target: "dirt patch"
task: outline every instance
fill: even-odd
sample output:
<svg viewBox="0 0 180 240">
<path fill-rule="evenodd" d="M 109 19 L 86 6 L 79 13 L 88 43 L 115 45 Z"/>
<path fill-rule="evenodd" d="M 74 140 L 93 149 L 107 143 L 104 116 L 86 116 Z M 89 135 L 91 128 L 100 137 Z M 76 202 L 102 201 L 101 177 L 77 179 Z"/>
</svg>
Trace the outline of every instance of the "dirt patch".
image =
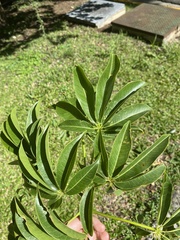
<svg viewBox="0 0 180 240">
<path fill-rule="evenodd" d="M 65 15 L 67 12 L 71 11 L 85 2 L 85 0 L 67 1 L 60 0 L 62 1 L 42 1 L 40 5 L 37 7 L 30 5 L 22 5 L 21 1 L 20 3 L 16 2 L 10 6 L 4 7 L 2 15 L 6 17 L 0 22 L 1 31 L 0 48 L 0 55 L 9 54 L 13 53 L 17 48 L 26 46 L 26 44 L 36 38 L 37 38 L 43 34 L 43 29 L 47 33 L 57 30 L 61 30 Z"/>
</svg>

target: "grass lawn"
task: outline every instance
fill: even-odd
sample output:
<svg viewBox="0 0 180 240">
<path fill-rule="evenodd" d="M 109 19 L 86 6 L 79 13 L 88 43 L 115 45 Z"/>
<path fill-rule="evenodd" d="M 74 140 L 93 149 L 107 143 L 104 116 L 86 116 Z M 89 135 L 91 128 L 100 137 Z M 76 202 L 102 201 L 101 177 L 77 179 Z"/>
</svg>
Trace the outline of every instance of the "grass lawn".
<svg viewBox="0 0 180 240">
<path fill-rule="evenodd" d="M 139 120 L 136 124 L 138 127 L 142 128 L 143 132 L 133 133 L 133 138 L 134 150 L 140 153 L 148 144 L 148 146 L 164 133 L 171 133 L 172 137 L 168 148 L 165 153 L 159 161 L 164 161 L 167 166 L 171 179 L 175 185 L 179 185 L 180 169 L 180 154 L 179 149 L 180 141 L 179 137 L 180 133 L 180 41 L 163 46 L 157 46 L 129 36 L 123 33 L 117 34 L 109 32 L 99 32 L 95 29 L 83 26 L 71 24 L 60 18 L 51 30 L 44 28 L 46 35 L 41 34 L 41 28 L 35 38 L 22 41 L 18 40 L 21 36 L 22 32 L 17 33 L 4 41 L 0 53 L 0 71 L 1 75 L 0 86 L 0 122 L 1 126 L 6 119 L 11 110 L 15 107 L 17 108 L 18 116 L 23 126 L 26 116 L 27 109 L 31 106 L 38 100 L 42 100 L 42 117 L 51 124 L 51 142 L 52 156 L 56 159 L 60 152 L 59 147 L 61 141 L 57 129 L 60 119 L 56 114 L 49 106 L 60 100 L 75 96 L 74 95 L 72 84 L 73 72 L 74 65 L 81 65 L 84 69 L 91 81 L 95 84 L 99 76 L 102 72 L 108 60 L 111 53 L 117 54 L 120 60 L 121 65 L 116 82 L 116 89 L 120 88 L 130 81 L 140 80 L 144 81 L 148 84 L 138 92 L 135 97 L 129 99 L 129 104 L 136 102 L 144 102 L 153 108 L 152 112 Z M 109 211 L 120 216 L 126 216 L 133 219 L 138 218 L 140 222 L 144 215 L 144 222 L 149 221 L 149 217 L 154 217 L 157 202 L 159 195 L 159 183 L 156 184 L 148 187 L 139 189 L 137 196 L 133 193 L 128 193 L 119 198 L 114 196 L 105 199 L 100 195 L 96 196 L 96 202 L 99 209 L 105 211 Z M 7 239 L 7 227 L 11 219 L 9 205 L 13 196 L 22 183 L 18 166 L 8 164 L 14 160 L 14 155 L 10 154 L 0 144 L 0 187 L 1 191 L 0 206 L 0 238 L 3 240 Z M 141 239 L 134 236 L 134 229 L 127 227 L 123 228 L 124 225 L 107 220 L 106 225 L 111 235 L 111 239 Z M 68 211 L 73 213 L 74 209 L 71 198 L 62 213 L 62 216 L 66 217 Z M 111 200 L 111 206 L 107 206 Z M 12 48 L 12 39 L 14 39 Z"/>
</svg>

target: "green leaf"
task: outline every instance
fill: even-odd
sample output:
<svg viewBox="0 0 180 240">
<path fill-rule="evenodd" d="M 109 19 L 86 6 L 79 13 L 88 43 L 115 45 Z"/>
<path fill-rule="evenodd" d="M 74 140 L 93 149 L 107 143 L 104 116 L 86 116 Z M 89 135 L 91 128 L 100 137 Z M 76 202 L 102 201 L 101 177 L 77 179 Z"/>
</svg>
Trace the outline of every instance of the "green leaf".
<svg viewBox="0 0 180 240">
<path fill-rule="evenodd" d="M 36 240 L 38 239 L 34 237 L 28 230 L 25 223 L 25 219 L 24 219 L 21 217 L 16 213 L 15 214 L 15 219 L 16 225 L 18 229 L 25 239 L 32 240 Z"/>
<path fill-rule="evenodd" d="M 165 233 L 172 233 L 172 234 L 177 236 L 180 237 L 180 227 L 169 231 L 165 231 Z M 179 239 L 180 238 L 176 239 L 179 240 Z M 174 239 L 176 240 L 175 237 Z"/>
<path fill-rule="evenodd" d="M 2 144 L 7 148 L 7 150 L 17 155 L 18 153 L 18 149 L 19 149 L 12 141 L 3 129 L 0 134 Z"/>
<path fill-rule="evenodd" d="M 99 151 L 101 155 L 101 169 L 103 173 L 107 178 L 108 175 L 108 158 L 104 142 L 103 138 L 102 133 L 103 132 L 99 131 L 98 138 Z"/>
<path fill-rule="evenodd" d="M 105 111 L 105 119 L 104 123 L 106 123 L 119 109 L 122 104 L 132 95 L 136 92 L 143 86 L 145 85 L 145 82 L 139 81 L 133 81 L 135 82 L 131 82 L 124 86 L 113 98 L 109 103 L 107 106 L 107 109 Z"/>
<path fill-rule="evenodd" d="M 151 108 L 145 104 L 137 104 L 125 108 L 121 110 L 117 113 L 107 122 L 105 126 L 107 129 L 108 131 L 108 128 L 118 127 L 122 126 L 128 121 L 134 122 L 135 121 L 151 110 Z"/>
<path fill-rule="evenodd" d="M 39 135 L 41 132 L 40 123 L 41 125 L 41 120 L 39 119 L 37 120 L 31 124 L 30 124 L 26 130 L 27 137 L 29 141 L 29 144 L 28 144 L 32 155 L 35 159 L 36 157 L 36 153 L 37 143 L 37 139 Z"/>
<path fill-rule="evenodd" d="M 7 121 L 4 124 L 4 129 L 3 127 L 4 133 L 5 131 L 7 135 L 12 141 L 15 146 L 19 146 L 20 143 L 23 137 L 23 135 L 19 125 L 18 120 L 16 116 L 16 109 L 14 108 L 11 113 L 8 117 Z"/>
<path fill-rule="evenodd" d="M 47 210 L 43 205 L 41 200 L 39 194 L 36 195 L 35 203 L 35 207 L 37 216 L 40 224 L 44 230 L 46 232 L 55 239 L 71 240 L 75 238 L 72 238 L 67 236 L 58 229 L 56 228 L 51 219 Z"/>
<path fill-rule="evenodd" d="M 113 89 L 116 76 L 119 70 L 120 64 L 119 60 L 117 56 L 112 54 L 109 61 L 107 66 L 101 76 L 98 82 L 96 92 L 96 93 L 95 114 L 98 121 L 101 121 L 103 115 L 106 107 L 110 99 Z"/>
<path fill-rule="evenodd" d="M 87 118 L 85 116 L 80 110 L 70 103 L 63 101 L 59 101 L 55 106 L 57 114 L 61 117 L 65 119 L 66 120 L 70 120 L 74 119 L 85 120 L 86 122 Z"/>
<path fill-rule="evenodd" d="M 39 239 L 50 240 L 54 240 L 54 238 L 53 238 L 43 231 L 41 227 L 36 223 L 34 221 L 27 213 L 21 204 L 16 198 L 15 201 L 15 205 L 16 209 L 13 211 L 16 211 L 18 215 L 22 217 L 21 218 L 25 219 L 25 223 L 28 230 L 33 236 L 39 240 Z"/>
<path fill-rule="evenodd" d="M 166 134 L 162 136 L 153 144 L 153 145 L 144 151 L 138 156 L 128 165 L 122 170 L 118 176 L 118 177 L 117 181 L 128 180 L 135 177 L 140 174 L 144 171 L 149 168 L 159 155 L 164 151 L 168 144 L 169 140 L 169 136 L 170 135 Z"/>
<path fill-rule="evenodd" d="M 162 188 L 160 200 L 158 215 L 157 221 L 158 225 L 162 225 L 165 220 L 170 206 L 172 193 L 172 185 L 167 174 L 164 177 L 164 182 Z"/>
<path fill-rule="evenodd" d="M 80 218 L 83 228 L 85 232 L 90 234 L 92 237 L 93 233 L 93 224 L 92 222 L 93 206 L 94 188 L 90 188 L 92 189 L 86 189 L 86 190 L 83 195 L 80 202 Z"/>
<path fill-rule="evenodd" d="M 98 166 L 99 162 L 100 161 L 96 161 L 96 162 L 90 165 L 85 167 L 76 173 L 75 175 L 70 181 L 66 190 L 66 192 L 68 195 L 72 195 L 77 194 L 81 192 L 90 185 L 90 184 L 93 180 L 97 171 Z"/>
<path fill-rule="evenodd" d="M 70 237 L 81 240 L 84 240 L 86 236 L 84 233 L 80 233 L 74 230 L 69 228 L 68 226 L 61 222 L 61 221 L 54 212 L 50 211 L 50 217 L 54 225 L 61 231 Z"/>
<path fill-rule="evenodd" d="M 92 125 L 88 122 L 79 120 L 67 120 L 63 122 L 59 125 L 61 129 L 63 129 L 69 131 L 84 132 L 94 132 L 95 130 Z"/>
<path fill-rule="evenodd" d="M 36 102 L 30 109 L 28 112 L 28 116 L 26 122 L 26 129 L 33 123 L 37 120 L 38 120 L 39 116 L 40 108 L 40 102 Z"/>
<path fill-rule="evenodd" d="M 95 103 L 95 94 L 93 86 L 87 78 L 82 68 L 77 66 L 74 72 L 74 87 L 77 99 L 81 106 L 84 112 L 90 121 L 94 122 L 95 118 L 95 109 L 94 111 Z"/>
<path fill-rule="evenodd" d="M 32 165 L 27 156 L 24 150 L 23 145 L 22 143 L 21 143 L 18 154 L 19 158 L 19 164 L 21 168 L 23 174 L 29 179 L 37 184 L 39 183 L 43 185 L 45 188 L 49 188 L 50 187 L 46 184 L 37 171 Z"/>
<path fill-rule="evenodd" d="M 112 177 L 116 176 L 120 171 L 126 162 L 128 158 L 131 147 L 130 128 L 130 122 L 127 122 L 117 136 L 113 144 L 109 159 L 108 166 L 108 175 Z"/>
<path fill-rule="evenodd" d="M 137 188 L 143 185 L 147 185 L 152 183 L 158 180 L 165 170 L 167 168 L 163 165 L 162 165 L 155 168 L 148 172 L 137 177 L 127 181 L 118 182 L 116 181 L 114 182 L 116 187 L 122 190 L 126 191 Z"/>
<path fill-rule="evenodd" d="M 50 157 L 49 148 L 49 130 L 47 126 L 42 133 L 38 137 L 37 142 L 36 155 L 36 159 L 38 170 L 39 173 L 46 184 L 53 190 L 57 190 L 57 184 L 52 169 L 52 165 Z"/>
<path fill-rule="evenodd" d="M 174 224 L 179 222 L 180 220 L 180 208 L 178 209 L 173 213 L 171 217 L 170 217 L 165 221 L 163 225 L 164 227 L 168 227 L 174 225 Z"/>
<path fill-rule="evenodd" d="M 76 158 L 77 148 L 80 141 L 83 135 L 81 135 L 77 137 L 66 146 L 63 150 L 61 154 L 57 164 L 56 177 L 58 183 L 61 190 L 64 190 L 66 187 L 68 180 L 73 168 Z"/>
</svg>

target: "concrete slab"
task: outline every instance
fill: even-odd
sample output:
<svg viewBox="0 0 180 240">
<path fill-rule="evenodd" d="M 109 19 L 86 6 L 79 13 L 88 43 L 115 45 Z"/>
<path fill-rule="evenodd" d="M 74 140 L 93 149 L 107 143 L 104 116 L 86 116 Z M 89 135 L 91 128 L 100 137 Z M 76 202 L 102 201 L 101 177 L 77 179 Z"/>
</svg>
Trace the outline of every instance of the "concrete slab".
<svg viewBox="0 0 180 240">
<path fill-rule="evenodd" d="M 175 9 L 164 7 L 164 6 L 148 4 L 143 3 L 119 18 L 112 22 L 112 27 L 113 31 L 118 31 L 123 30 L 131 34 L 144 37 L 144 38 L 150 40 L 148 41 L 159 43 L 168 42 L 172 40 L 180 34 L 180 11 Z"/>
<path fill-rule="evenodd" d="M 66 14 L 67 19 L 74 22 L 83 24 L 99 28 L 101 28 L 109 24 L 114 20 L 121 16 L 125 13 L 125 4 L 103 0 L 90 0 L 90 1 L 84 4 L 78 8 Z"/>
</svg>

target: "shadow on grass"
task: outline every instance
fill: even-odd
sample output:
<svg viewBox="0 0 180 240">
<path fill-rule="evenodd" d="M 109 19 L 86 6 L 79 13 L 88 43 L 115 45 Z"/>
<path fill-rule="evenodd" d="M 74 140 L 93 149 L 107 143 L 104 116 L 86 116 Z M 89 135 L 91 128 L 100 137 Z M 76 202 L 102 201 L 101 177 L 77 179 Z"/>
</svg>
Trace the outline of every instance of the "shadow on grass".
<svg viewBox="0 0 180 240">
<path fill-rule="evenodd" d="M 43 27 L 46 34 L 58 30 L 63 30 L 64 26 L 64 20 L 66 12 L 60 11 L 56 11 L 55 4 L 57 4 L 57 8 L 61 8 L 61 4 L 64 2 L 68 7 L 68 3 L 73 1 L 59 1 L 59 5 L 53 1 L 49 2 L 43 1 L 38 1 L 42 3 L 38 9 L 38 15 L 35 7 L 28 5 L 22 8 L 22 3 L 16 3 L 9 7 L 6 7 L 4 11 L 5 19 L 4 23 L 0 27 L 1 28 L 0 33 L 0 56 L 8 55 L 12 54 L 19 48 L 26 48 L 31 41 L 38 38 L 43 35 Z M 55 40 L 47 37 L 50 42 L 55 45 L 65 42 L 67 38 L 76 37 L 70 34 L 69 34 L 62 37 L 63 38 L 59 37 Z"/>
</svg>

